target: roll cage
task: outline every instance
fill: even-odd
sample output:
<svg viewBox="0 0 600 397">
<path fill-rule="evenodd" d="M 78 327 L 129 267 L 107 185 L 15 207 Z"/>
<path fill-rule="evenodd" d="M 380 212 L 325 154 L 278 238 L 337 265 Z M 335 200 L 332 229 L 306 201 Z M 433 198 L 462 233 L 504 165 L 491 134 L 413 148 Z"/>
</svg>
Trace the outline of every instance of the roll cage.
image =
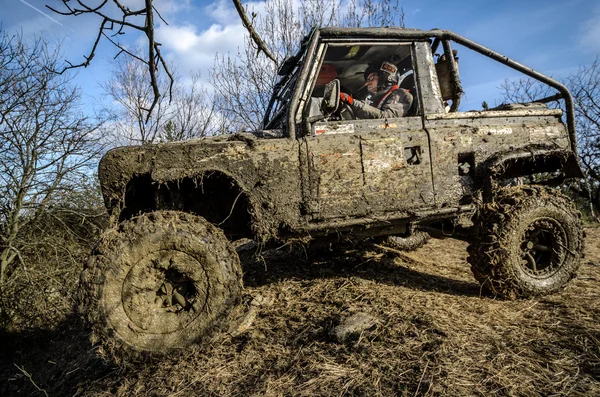
<svg viewBox="0 0 600 397">
<path fill-rule="evenodd" d="M 562 99 L 565 103 L 566 122 L 571 149 L 577 154 L 576 126 L 573 99 L 567 87 L 555 80 L 480 44 L 447 30 L 434 29 L 426 31 L 414 29 L 392 28 L 322 28 L 313 30 L 302 42 L 301 47 L 297 54 L 287 59 L 280 68 L 278 74 L 283 77 L 275 86 L 263 120 L 263 128 L 268 129 L 285 127 L 289 138 L 296 139 L 297 118 L 302 92 L 305 85 L 314 71 L 310 66 L 319 61 L 322 54 L 317 54 L 318 42 L 350 42 L 373 41 L 381 43 L 395 42 L 429 41 L 433 55 L 438 49 L 440 44 L 447 59 L 453 59 L 452 41 L 507 66 L 557 90 L 555 95 L 531 101 L 545 103 Z M 452 100 L 450 111 L 457 111 L 463 91 L 455 62 L 448 62 L 451 80 Z"/>
</svg>

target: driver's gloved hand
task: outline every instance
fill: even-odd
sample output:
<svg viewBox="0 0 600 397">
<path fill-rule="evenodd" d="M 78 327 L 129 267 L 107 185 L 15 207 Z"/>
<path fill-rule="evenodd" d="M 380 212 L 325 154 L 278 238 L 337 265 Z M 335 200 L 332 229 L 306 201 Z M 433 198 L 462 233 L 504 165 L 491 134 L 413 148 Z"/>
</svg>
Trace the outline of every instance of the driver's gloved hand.
<svg viewBox="0 0 600 397">
<path fill-rule="evenodd" d="M 350 104 L 348 105 L 352 105 L 353 101 L 352 95 L 344 93 L 340 93 L 340 98 L 341 102 L 344 102 Z"/>
</svg>

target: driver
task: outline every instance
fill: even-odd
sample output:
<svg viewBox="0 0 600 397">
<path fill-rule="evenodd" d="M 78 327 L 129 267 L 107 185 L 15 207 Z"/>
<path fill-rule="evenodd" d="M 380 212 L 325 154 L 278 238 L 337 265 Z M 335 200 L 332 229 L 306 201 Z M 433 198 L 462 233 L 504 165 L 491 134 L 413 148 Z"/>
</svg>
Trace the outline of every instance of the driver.
<svg viewBox="0 0 600 397">
<path fill-rule="evenodd" d="M 354 112 L 356 118 L 374 119 L 377 118 L 394 118 L 406 116 L 413 102 L 413 96 L 406 90 L 398 87 L 398 68 L 391 62 L 385 61 L 374 66 L 369 66 L 364 73 L 365 82 L 364 86 L 368 90 L 369 94 L 365 101 L 354 99 L 350 94 L 340 93 L 341 102 L 348 104 Z"/>
</svg>

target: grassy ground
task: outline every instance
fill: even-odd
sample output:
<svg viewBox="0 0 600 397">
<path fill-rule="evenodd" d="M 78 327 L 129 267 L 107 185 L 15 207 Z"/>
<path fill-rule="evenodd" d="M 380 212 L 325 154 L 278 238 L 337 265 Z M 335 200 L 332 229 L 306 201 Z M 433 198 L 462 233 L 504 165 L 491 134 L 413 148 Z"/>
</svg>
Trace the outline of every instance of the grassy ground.
<svg viewBox="0 0 600 397">
<path fill-rule="evenodd" d="M 587 227 L 586 257 L 577 276 L 562 293 L 535 300 L 506 301 L 482 295 L 466 264 L 466 243 L 450 239 L 432 241 L 419 250 L 401 255 L 362 248 L 307 258 L 301 253 L 270 252 L 265 263 L 253 263 L 245 268 L 246 301 L 258 295 L 271 299 L 272 304 L 262 306 L 251 327 L 239 336 L 223 335 L 208 346 L 191 348 L 158 361 L 118 367 L 100 359 L 89 342 L 85 328 L 75 314 L 68 312 L 56 323 L 1 335 L 0 394 L 8 396 L 111 396 L 280 396 L 353 395 L 376 396 L 455 395 L 498 396 L 600 395 L 600 228 Z M 341 343 L 329 337 L 329 331 L 344 318 L 356 312 L 366 312 L 378 318 L 378 324 L 358 337 Z"/>
</svg>

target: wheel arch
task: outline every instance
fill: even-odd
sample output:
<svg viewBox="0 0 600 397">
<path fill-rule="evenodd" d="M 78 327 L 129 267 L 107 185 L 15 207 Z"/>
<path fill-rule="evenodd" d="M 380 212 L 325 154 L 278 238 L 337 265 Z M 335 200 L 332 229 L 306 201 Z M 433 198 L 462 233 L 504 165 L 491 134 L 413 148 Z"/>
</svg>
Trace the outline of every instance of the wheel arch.
<svg viewBox="0 0 600 397">
<path fill-rule="evenodd" d="M 526 176 L 539 176 L 535 183 L 557 184 L 569 178 L 580 178 L 584 176 L 575 155 L 572 151 L 543 148 L 526 148 L 519 150 L 502 153 L 489 159 L 480 166 L 478 170 L 479 177 L 483 182 L 484 197 L 492 197 L 498 183 L 514 178 Z"/>
<path fill-rule="evenodd" d="M 255 231 L 256 209 L 249 189 L 226 170 L 210 169 L 194 176 L 189 176 L 163 181 L 155 181 L 150 173 L 134 175 L 126 184 L 118 214 L 118 221 L 121 222 L 139 214 L 161 210 L 176 210 L 201 216 L 211 223 L 221 228 L 230 240 L 241 238 L 253 238 Z"/>
</svg>

